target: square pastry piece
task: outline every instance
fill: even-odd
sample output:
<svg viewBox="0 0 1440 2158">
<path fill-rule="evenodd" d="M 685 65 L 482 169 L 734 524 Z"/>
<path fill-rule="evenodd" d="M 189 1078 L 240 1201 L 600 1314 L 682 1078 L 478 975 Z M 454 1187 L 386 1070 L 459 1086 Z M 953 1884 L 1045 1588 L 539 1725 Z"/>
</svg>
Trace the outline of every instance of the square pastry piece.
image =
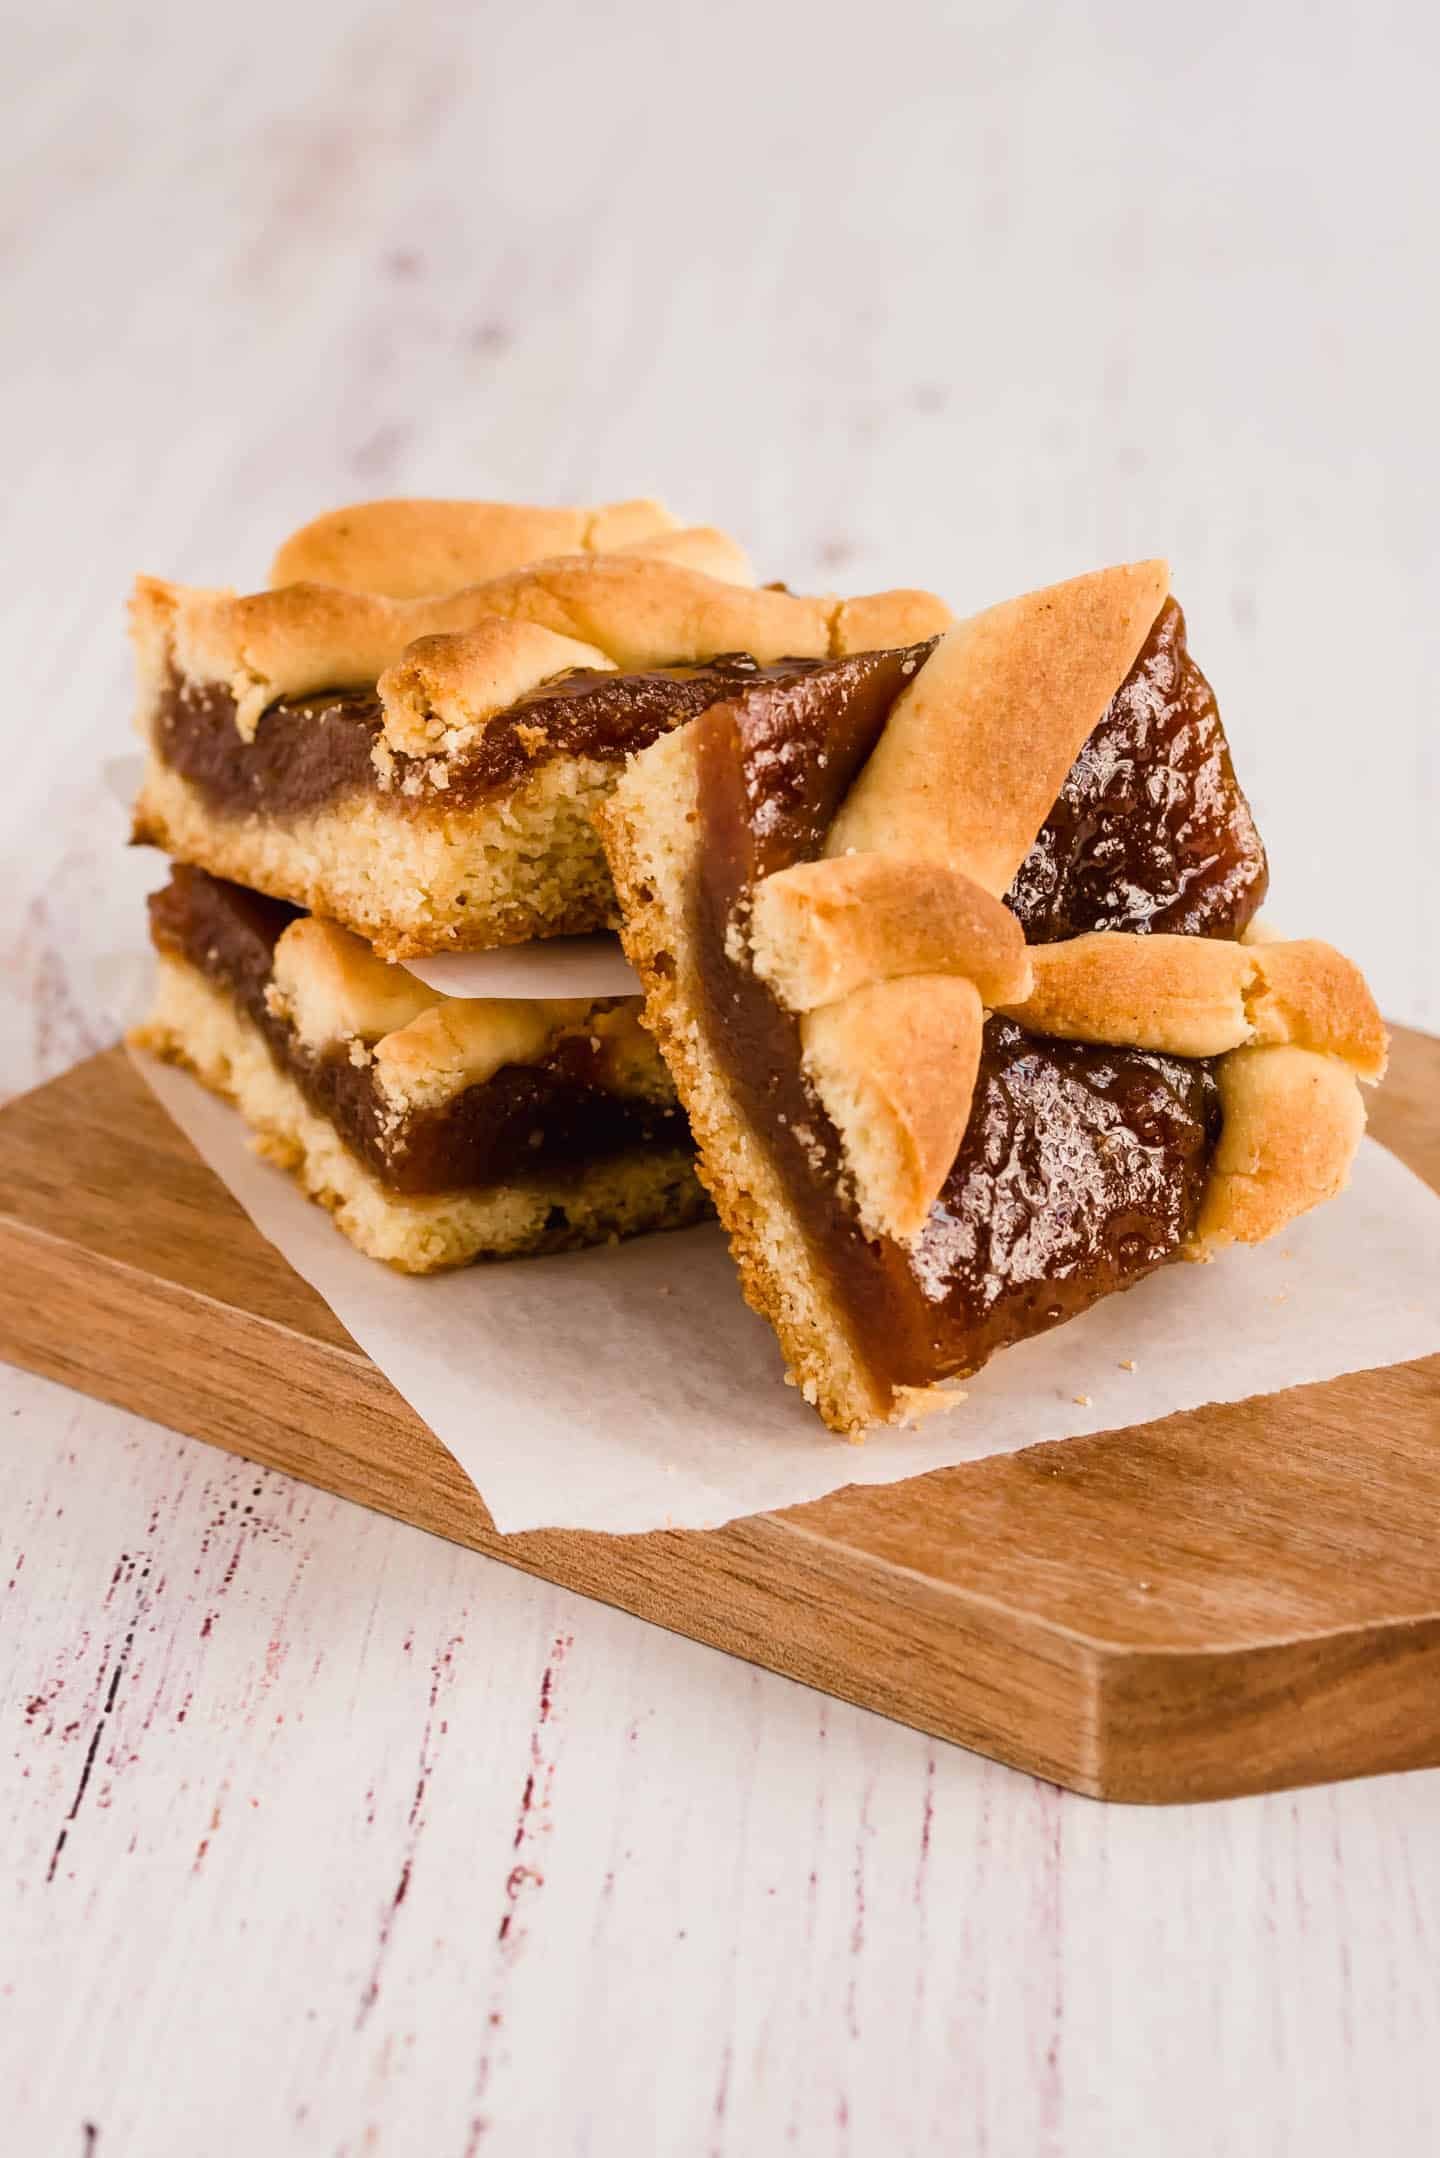
<svg viewBox="0 0 1440 2158">
<path fill-rule="evenodd" d="M 1162 563 L 1099 572 L 989 610 L 931 642 L 828 666 L 799 684 L 757 683 L 638 756 L 601 815 L 630 954 L 752 1304 L 774 1323 L 793 1376 L 830 1426 L 845 1433 L 957 1398 L 938 1382 L 975 1372 L 995 1351 L 1068 1318 L 1168 1261 L 1267 1236 L 1344 1185 L 1364 1121 L 1356 1082 L 1383 1072 L 1386 1038 L 1363 978 L 1324 944 L 1256 942 L 1250 926 L 1267 886 L 1266 859 Z"/>
<path fill-rule="evenodd" d="M 140 679 L 139 726 L 150 751 L 133 829 L 178 859 L 316 912 L 356 932 L 388 958 L 477 949 L 614 925 L 614 893 L 591 815 L 632 752 L 754 681 L 800 682 L 831 657 L 933 633 L 951 618 L 932 595 L 898 592 L 841 603 L 738 582 L 744 565 L 720 534 L 662 534 L 634 548 L 549 561 L 443 597 L 391 598 L 302 582 L 246 598 L 141 580 L 132 609 Z"/>
<path fill-rule="evenodd" d="M 693 1146 L 668 1073 L 639 1021 L 640 999 L 529 1001 L 443 998 L 339 927 L 191 868 L 179 867 L 149 905 L 159 964 L 155 1007 L 132 1039 L 234 1101 L 256 1133 L 259 1151 L 290 1171 L 362 1251 L 409 1273 L 429 1273 L 476 1259 L 554 1251 L 693 1222 L 710 1210 L 693 1170 Z"/>
</svg>

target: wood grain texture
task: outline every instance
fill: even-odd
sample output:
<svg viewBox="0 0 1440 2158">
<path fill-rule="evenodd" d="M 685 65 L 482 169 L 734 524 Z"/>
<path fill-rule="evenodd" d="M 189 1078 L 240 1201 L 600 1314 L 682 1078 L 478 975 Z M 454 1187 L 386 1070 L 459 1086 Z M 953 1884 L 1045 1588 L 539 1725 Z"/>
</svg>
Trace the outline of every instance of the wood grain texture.
<svg viewBox="0 0 1440 2158">
<path fill-rule="evenodd" d="M 742 1657 L 1094 1796 L 1172 1803 L 1440 1762 L 1440 1556 L 1428 1527 L 1440 1512 L 1440 1358 L 1175 1417 L 1163 1422 L 861 1490 L 709 1532 L 615 1537 L 549 1531 L 501 1538 L 457 1465 L 207 1171 L 116 1051 L 95 1058 L 0 1113 L 0 1350 L 13 1361 Z M 1440 1092 L 1440 1042 L 1405 1034 L 1396 1045 L 1397 1087 L 1381 1118 L 1401 1156 L 1440 1184 L 1440 1131 L 1425 1098 Z"/>
</svg>

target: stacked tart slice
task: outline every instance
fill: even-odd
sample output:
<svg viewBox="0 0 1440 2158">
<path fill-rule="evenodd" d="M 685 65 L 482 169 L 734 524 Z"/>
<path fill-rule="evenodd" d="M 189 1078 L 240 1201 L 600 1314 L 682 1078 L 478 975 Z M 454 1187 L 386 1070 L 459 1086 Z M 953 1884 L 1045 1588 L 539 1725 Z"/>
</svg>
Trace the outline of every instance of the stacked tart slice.
<svg viewBox="0 0 1440 2158">
<path fill-rule="evenodd" d="M 635 750 L 760 683 L 793 690 L 864 649 L 885 648 L 948 626 L 949 611 L 928 593 L 896 592 L 845 602 L 756 587 L 739 548 L 717 531 L 679 528 L 652 504 L 539 513 L 498 504 L 363 504 L 315 522 L 281 548 L 272 589 L 248 597 L 140 580 L 133 608 L 146 762 L 134 836 L 164 848 L 178 866 L 151 907 L 161 986 L 139 1041 L 234 1098 L 260 1138 L 364 1251 L 411 1271 L 598 1241 L 693 1220 L 707 1207 L 671 1076 L 639 1025 L 640 999 L 447 997 L 395 962 L 601 928 L 616 921 L 614 889 L 591 815 Z M 526 565 L 513 550 L 559 542 L 574 551 Z"/>
<path fill-rule="evenodd" d="M 1382 1075 L 1386 1038 L 1362 976 L 1327 945 L 1262 941 L 1254 920 L 1268 883 L 1265 856 L 1162 563 L 1099 572 L 991 609 L 926 642 L 835 658 L 797 678 L 757 680 L 643 751 L 598 814 L 620 902 L 624 938 L 751 1303 L 773 1323 L 795 1380 L 829 1425 L 847 1433 L 955 1398 L 940 1382 L 975 1372 L 993 1352 L 1058 1323 L 1170 1261 L 1264 1238 L 1344 1185 L 1364 1122 L 1357 1082 Z"/>
<path fill-rule="evenodd" d="M 179 863 L 150 903 L 151 935 L 158 955 L 156 998 L 137 1039 L 236 1102 L 264 1153 L 294 1174 L 361 1250 L 404 1271 L 424 1273 L 490 1257 L 561 1249 L 693 1222 L 709 1209 L 693 1172 L 693 1147 L 667 1071 L 639 1022 L 640 998 L 531 999 L 445 997 L 338 925 Z"/>
</svg>

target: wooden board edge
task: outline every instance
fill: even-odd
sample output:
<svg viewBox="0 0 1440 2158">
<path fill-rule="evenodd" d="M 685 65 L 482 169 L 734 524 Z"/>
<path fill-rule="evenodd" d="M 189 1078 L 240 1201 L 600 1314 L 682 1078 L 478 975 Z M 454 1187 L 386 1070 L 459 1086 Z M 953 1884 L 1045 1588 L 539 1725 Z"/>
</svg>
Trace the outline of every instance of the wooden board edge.
<svg viewBox="0 0 1440 2158">
<path fill-rule="evenodd" d="M 0 1216 L 0 1282 L 25 1281 L 25 1296 L 0 1295 L 0 1358 L 175 1429 L 174 1367 L 190 1341 L 195 1368 L 186 1377 L 184 1431 L 195 1437 L 797 1681 L 1078 1789 L 1095 1784 L 1095 1699 L 1084 1648 L 1041 1622 L 967 1604 L 962 1592 L 924 1582 L 764 1515 L 716 1530 L 616 1536 L 544 1529 L 502 1538 L 459 1465 L 364 1357 L 296 1335 L 287 1337 L 283 1383 L 277 1375 L 270 1322 L 229 1309 L 224 1358 L 193 1352 L 198 1301 L 174 1285 L 95 1254 L 86 1254 L 83 1325 L 56 1328 L 55 1310 L 79 1299 L 72 1254 L 46 1234 Z M 1040 1752 L 1024 1737 L 1025 1715 L 1041 1708 L 1053 1745 Z M 1005 1688 L 979 1686 L 975 1674 L 987 1664 L 1007 1669 Z M 893 1681 L 897 1658 L 912 1677 L 901 1698 Z"/>
<path fill-rule="evenodd" d="M 72 1241 L 16 1213 L 0 1216 L 0 1355 L 49 1377 L 810 1686 L 1095 1797 L 1161 1804 L 1433 1764 L 1440 1759 L 1440 1615 L 1222 1650 L 1130 1650 L 915 1571 L 781 1513 L 714 1530 L 615 1537 L 549 1530 L 501 1539 L 464 1472 L 361 1351 Z M 1243 1769 L 1216 1758 L 1214 1732 L 1230 1715 Z M 1440 1044 L 1412 1036 L 1418 1070 L 1440 1059 Z M 207 1350 L 207 1329 L 224 1329 L 225 1357 Z M 1334 1745 L 1316 1745 L 1316 1724 L 1341 1734 Z M 177 1427 L 177 1399 L 191 1410 Z"/>
<path fill-rule="evenodd" d="M 1090 1796 L 1150 1804 L 1216 1797 L 1440 1760 L 1433 1705 L 1440 1696 L 1440 1620 L 1212 1654 L 1136 1654 L 1114 1649 L 823 1538 L 780 1516 L 761 1516 L 720 1529 L 620 1537 L 548 1530 L 501 1538 L 460 1467 L 365 1358 L 227 1307 L 226 1357 L 196 1357 L 189 1434 L 791 1679 Z M 56 1349 L 55 1299 L 76 1289 L 67 1248 L 13 1220 L 0 1219 L 0 1280 L 26 1281 L 25 1298 L 0 1297 L 0 1356 L 164 1424 L 174 1419 L 173 1360 L 155 1352 L 174 1326 L 193 1341 L 200 1300 L 158 1278 L 92 1254 L 86 1265 L 85 1325 L 63 1330 L 68 1346 Z M 1241 1771 L 1215 1756 L 1217 1705 L 1230 1701 L 1246 1741 Z M 1406 1680 L 1398 1706 L 1375 1705 L 1365 1681 L 1383 1661 Z M 345 1401 L 348 1444 L 337 1444 L 336 1396 Z M 1316 1727 L 1346 1734 L 1339 1748 L 1314 1743 Z M 285 1340 L 285 1383 L 276 1379 L 275 1338 Z"/>
</svg>

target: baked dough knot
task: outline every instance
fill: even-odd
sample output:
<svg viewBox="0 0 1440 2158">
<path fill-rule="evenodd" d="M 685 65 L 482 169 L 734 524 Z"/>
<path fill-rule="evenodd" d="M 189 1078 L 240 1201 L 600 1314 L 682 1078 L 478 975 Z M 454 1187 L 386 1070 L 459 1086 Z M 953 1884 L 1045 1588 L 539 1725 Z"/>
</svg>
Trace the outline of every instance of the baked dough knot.
<svg viewBox="0 0 1440 2158">
<path fill-rule="evenodd" d="M 798 1023 L 803 1067 L 841 1141 L 851 1196 L 864 1231 L 910 1245 L 922 1232 L 962 1143 L 972 1104 L 987 1012 L 1003 1013 L 1037 1036 L 1215 1060 L 1223 1122 L 1186 1255 L 1203 1259 L 1228 1242 L 1257 1242 L 1344 1187 L 1365 1123 L 1357 1081 L 1376 1082 L 1386 1069 L 1387 1035 L 1360 969 L 1327 944 L 1101 931 L 1030 948 L 1003 898 L 1049 815 L 1072 763 L 1132 667 L 1169 591 L 1167 565 L 1145 561 L 1099 572 L 992 608 L 948 631 L 895 703 L 876 748 L 834 818 L 822 856 L 765 878 L 730 936 Z"/>
</svg>

